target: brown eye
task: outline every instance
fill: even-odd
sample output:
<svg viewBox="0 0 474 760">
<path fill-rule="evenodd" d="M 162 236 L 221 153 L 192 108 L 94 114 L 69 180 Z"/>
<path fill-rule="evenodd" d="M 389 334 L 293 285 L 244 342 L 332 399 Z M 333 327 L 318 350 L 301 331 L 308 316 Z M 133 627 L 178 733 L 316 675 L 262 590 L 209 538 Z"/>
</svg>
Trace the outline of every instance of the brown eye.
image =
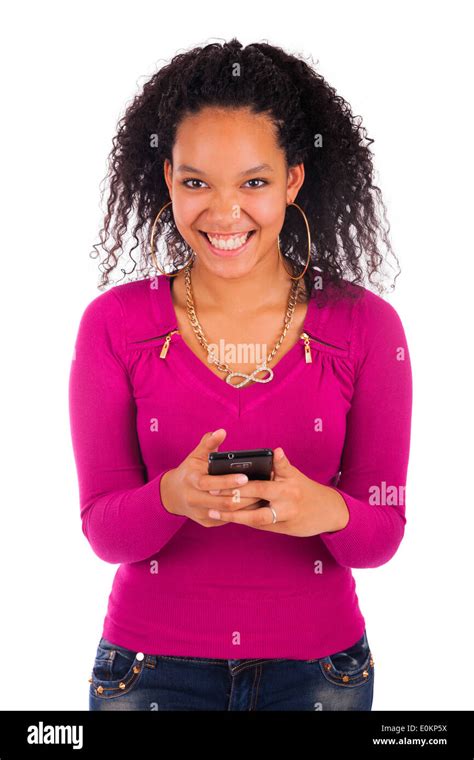
<svg viewBox="0 0 474 760">
<path fill-rule="evenodd" d="M 268 184 L 269 183 L 265 180 L 259 178 L 255 178 L 248 181 L 249 182 L 262 182 L 263 184 L 256 187 L 254 185 L 254 189 L 258 189 L 258 188 Z"/>
<path fill-rule="evenodd" d="M 186 186 L 186 187 L 190 187 L 190 186 L 186 184 L 189 182 L 198 182 L 202 183 L 202 180 L 201 180 L 194 178 L 189 178 L 182 181 L 182 184 Z M 190 189 L 201 189 L 200 187 L 194 188 L 191 187 Z"/>
</svg>

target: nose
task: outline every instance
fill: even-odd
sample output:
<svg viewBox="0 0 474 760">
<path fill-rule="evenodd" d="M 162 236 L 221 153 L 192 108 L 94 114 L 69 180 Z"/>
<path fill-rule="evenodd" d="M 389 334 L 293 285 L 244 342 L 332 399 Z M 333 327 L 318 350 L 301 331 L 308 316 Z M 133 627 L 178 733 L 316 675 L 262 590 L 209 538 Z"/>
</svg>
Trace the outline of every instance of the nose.
<svg viewBox="0 0 474 760">
<path fill-rule="evenodd" d="M 237 194 L 232 190 L 225 193 L 224 192 L 216 193 L 210 203 L 207 216 L 208 222 L 211 226 L 207 229 L 231 229 L 235 226 L 235 222 L 241 218 L 242 214 L 242 210 L 239 203 Z"/>
</svg>

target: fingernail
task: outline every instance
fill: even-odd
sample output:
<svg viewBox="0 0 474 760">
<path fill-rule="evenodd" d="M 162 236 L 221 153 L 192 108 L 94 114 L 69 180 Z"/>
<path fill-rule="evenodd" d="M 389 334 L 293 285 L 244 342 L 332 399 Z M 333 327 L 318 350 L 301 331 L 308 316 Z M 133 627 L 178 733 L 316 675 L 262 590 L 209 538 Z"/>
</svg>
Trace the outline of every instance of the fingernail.
<svg viewBox="0 0 474 760">
<path fill-rule="evenodd" d="M 240 474 L 236 476 L 236 483 L 241 484 L 247 483 L 248 482 L 248 478 L 247 476 L 243 474 Z"/>
<path fill-rule="evenodd" d="M 216 430 L 210 435 L 215 436 L 221 432 L 223 432 L 223 429 L 221 428 Z"/>
<path fill-rule="evenodd" d="M 217 511 L 213 510 L 209 510 L 208 515 L 209 513 L 209 517 L 216 519 L 220 519 L 220 513 Z"/>
<path fill-rule="evenodd" d="M 218 495 L 220 492 L 220 490 L 210 490 L 209 493 L 213 495 Z"/>
</svg>

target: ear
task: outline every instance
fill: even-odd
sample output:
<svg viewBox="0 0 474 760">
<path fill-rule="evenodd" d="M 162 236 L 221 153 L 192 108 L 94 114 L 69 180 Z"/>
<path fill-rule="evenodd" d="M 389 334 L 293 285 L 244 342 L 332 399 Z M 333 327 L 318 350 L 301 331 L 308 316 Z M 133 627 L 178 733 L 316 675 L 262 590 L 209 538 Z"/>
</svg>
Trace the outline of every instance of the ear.
<svg viewBox="0 0 474 760">
<path fill-rule="evenodd" d="M 304 181 L 305 175 L 304 164 L 300 163 L 288 169 L 287 176 L 287 203 L 290 204 L 294 202 Z"/>
<path fill-rule="evenodd" d="M 164 177 L 170 196 L 171 200 L 172 182 L 172 164 L 167 157 L 164 162 L 163 168 L 164 172 Z"/>
</svg>

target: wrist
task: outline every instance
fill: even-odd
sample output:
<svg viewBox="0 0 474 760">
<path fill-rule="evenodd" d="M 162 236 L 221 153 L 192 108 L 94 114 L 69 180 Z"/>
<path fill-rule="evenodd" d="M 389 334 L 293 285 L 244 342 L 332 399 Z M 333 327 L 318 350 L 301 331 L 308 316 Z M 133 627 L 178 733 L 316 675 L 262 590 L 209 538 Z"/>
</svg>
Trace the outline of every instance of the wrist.
<svg viewBox="0 0 474 760">
<path fill-rule="evenodd" d="M 170 482 L 172 477 L 173 469 L 172 469 L 165 472 L 160 481 L 160 497 L 161 503 L 165 509 L 167 511 L 172 514 L 175 514 L 172 503 L 172 492 L 170 488 Z"/>
<path fill-rule="evenodd" d="M 350 516 L 348 508 L 345 501 L 339 492 L 332 487 L 326 486 L 324 495 L 329 512 L 328 513 L 328 526 L 324 532 L 334 532 L 342 530 L 347 526 Z"/>
<path fill-rule="evenodd" d="M 323 485 L 315 481 L 315 487 L 316 491 L 315 502 L 317 515 L 316 518 L 318 529 L 316 534 L 337 532 L 345 528 L 349 521 L 350 514 L 345 501 L 339 492 L 332 487 Z"/>
</svg>

